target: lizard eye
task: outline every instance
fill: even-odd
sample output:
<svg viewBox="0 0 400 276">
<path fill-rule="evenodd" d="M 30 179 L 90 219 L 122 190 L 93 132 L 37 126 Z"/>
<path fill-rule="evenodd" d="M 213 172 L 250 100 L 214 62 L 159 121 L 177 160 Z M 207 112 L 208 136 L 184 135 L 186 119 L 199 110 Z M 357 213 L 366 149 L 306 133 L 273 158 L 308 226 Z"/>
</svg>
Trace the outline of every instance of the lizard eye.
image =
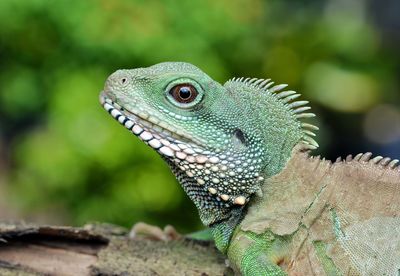
<svg viewBox="0 0 400 276">
<path fill-rule="evenodd" d="M 196 88 L 193 85 L 189 84 L 180 84 L 171 88 L 169 92 L 173 99 L 179 103 L 187 104 L 193 102 L 196 98 L 198 96 L 198 92 Z"/>
</svg>

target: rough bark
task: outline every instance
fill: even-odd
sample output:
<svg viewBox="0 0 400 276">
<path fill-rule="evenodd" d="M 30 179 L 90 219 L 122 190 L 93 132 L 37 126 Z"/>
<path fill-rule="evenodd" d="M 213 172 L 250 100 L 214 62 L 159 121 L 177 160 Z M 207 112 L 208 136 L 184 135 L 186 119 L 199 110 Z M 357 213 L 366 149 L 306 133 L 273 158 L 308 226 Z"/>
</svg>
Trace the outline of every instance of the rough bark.
<svg viewBox="0 0 400 276">
<path fill-rule="evenodd" d="M 115 275 L 226 275 L 230 274 L 225 264 L 225 259 L 215 248 L 212 244 L 183 238 L 173 241 L 167 242 L 138 239 L 132 240 L 128 238 L 126 229 L 111 225 L 103 224 L 95 224 L 87 225 L 81 228 L 50 226 L 38 226 L 21 223 L 0 223 L 0 275 Z"/>
</svg>

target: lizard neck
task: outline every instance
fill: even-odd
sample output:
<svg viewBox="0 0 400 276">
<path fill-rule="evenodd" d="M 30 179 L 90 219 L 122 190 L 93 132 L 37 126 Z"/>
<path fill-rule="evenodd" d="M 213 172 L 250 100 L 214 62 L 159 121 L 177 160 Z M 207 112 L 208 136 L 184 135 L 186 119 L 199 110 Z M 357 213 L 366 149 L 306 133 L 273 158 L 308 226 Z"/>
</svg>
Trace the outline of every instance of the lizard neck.
<svg viewBox="0 0 400 276">
<path fill-rule="evenodd" d="M 273 233 L 281 235 L 290 235 L 297 231 L 302 220 L 307 212 L 312 208 L 313 204 L 326 187 L 327 183 L 324 179 L 331 170 L 332 164 L 330 161 L 321 160 L 319 157 L 311 157 L 308 152 L 304 151 L 298 146 L 293 149 L 291 157 L 284 168 L 280 173 L 265 180 L 265 182 L 262 187 L 263 197 L 258 197 L 251 201 L 248 207 L 248 211 L 246 216 L 240 224 L 240 228 L 245 231 L 252 231 L 256 233 L 263 233 L 269 228 Z M 259 210 L 263 210 L 262 214 Z"/>
<path fill-rule="evenodd" d="M 210 226 L 215 242 L 216 246 L 222 253 L 226 254 L 233 234 L 238 225 L 246 225 L 247 222 L 242 223 L 246 218 L 246 216 L 250 207 L 251 212 L 259 212 L 260 208 L 254 207 L 259 202 L 269 201 L 269 197 L 277 198 L 278 200 L 268 205 L 271 206 L 280 206 L 279 195 L 284 187 L 268 187 L 274 183 L 280 183 L 281 177 L 286 178 L 288 174 L 296 179 L 301 173 L 303 168 L 302 166 L 306 167 L 306 164 L 314 168 L 320 174 L 322 174 L 329 169 L 331 162 L 323 161 L 318 158 L 313 159 L 304 149 L 304 145 L 297 145 L 292 150 L 290 155 L 288 156 L 281 155 L 282 161 L 284 162 L 282 171 L 272 176 L 269 170 L 264 173 L 266 179 L 262 184 L 259 191 L 254 195 L 252 195 L 250 202 L 240 208 L 229 209 L 229 211 L 225 213 L 225 218 L 211 225 Z M 314 181 L 312 186 L 308 186 L 307 194 L 302 196 L 304 208 L 306 207 L 323 188 Z M 293 199 L 289 199 L 287 202 L 290 206 Z M 298 188 L 303 189 L 303 185 L 299 185 Z M 298 194 L 295 192 L 290 194 Z"/>
<path fill-rule="evenodd" d="M 250 207 L 254 213 L 254 210 L 259 213 L 260 208 L 254 208 L 253 202 L 262 202 L 268 200 L 268 198 L 274 194 L 269 186 L 271 183 L 275 183 L 277 178 L 280 183 L 281 176 L 285 177 L 288 173 L 295 177 L 301 174 L 302 168 L 298 168 L 298 163 L 302 164 L 313 165 L 313 163 L 318 171 L 322 173 L 329 167 L 330 162 L 322 161 L 317 158 L 314 160 L 310 159 L 308 152 L 304 152 L 304 145 L 296 145 L 286 157 L 282 151 L 281 162 L 284 162 L 280 173 L 274 174 L 271 177 L 271 171 L 265 171 L 264 174 L 266 178 L 263 182 L 258 192 L 252 196 L 249 203 L 239 208 L 231 209 L 226 214 L 224 219 L 211 225 L 210 226 L 215 242 L 217 248 L 224 254 L 227 252 L 231 238 L 238 225 L 241 224 Z M 304 196 L 306 201 L 308 195 L 311 198 L 320 192 L 321 186 L 315 185 L 309 188 L 307 195 Z M 274 206 L 279 206 L 280 202 L 270 204 Z M 279 193 L 282 189 L 282 187 L 276 187 Z M 299 172 L 295 175 L 291 174 L 291 172 Z M 309 204 L 307 200 L 305 205 Z M 279 199 L 279 196 L 274 197 Z M 322 166 L 318 168 L 319 164 Z"/>
</svg>

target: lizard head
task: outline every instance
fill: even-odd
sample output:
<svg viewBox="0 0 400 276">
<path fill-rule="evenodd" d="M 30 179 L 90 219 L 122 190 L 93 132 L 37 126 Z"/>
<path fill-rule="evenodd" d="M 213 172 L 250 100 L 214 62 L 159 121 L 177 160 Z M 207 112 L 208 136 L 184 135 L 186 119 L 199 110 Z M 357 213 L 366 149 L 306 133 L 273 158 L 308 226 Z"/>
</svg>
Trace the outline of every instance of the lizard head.
<svg viewBox="0 0 400 276">
<path fill-rule="evenodd" d="M 118 70 L 109 77 L 100 98 L 101 104 L 113 117 L 157 152 L 165 159 L 188 195 L 198 208 L 203 224 L 210 225 L 229 218 L 233 211 L 241 210 L 253 194 L 259 191 L 264 178 L 279 172 L 285 164 L 293 147 L 305 137 L 301 124 L 285 103 L 267 91 L 258 91 L 271 82 L 256 79 L 232 80 L 222 85 L 212 79 L 198 68 L 188 63 L 168 62 L 149 67 L 129 70 Z M 286 96 L 298 95 L 290 92 Z"/>
</svg>

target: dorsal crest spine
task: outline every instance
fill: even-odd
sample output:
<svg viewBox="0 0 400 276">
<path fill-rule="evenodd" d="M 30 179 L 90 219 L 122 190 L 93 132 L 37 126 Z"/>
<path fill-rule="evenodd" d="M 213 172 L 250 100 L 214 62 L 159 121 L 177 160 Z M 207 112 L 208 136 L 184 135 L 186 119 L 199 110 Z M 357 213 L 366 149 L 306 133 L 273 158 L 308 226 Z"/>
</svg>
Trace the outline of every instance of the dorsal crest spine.
<svg viewBox="0 0 400 276">
<path fill-rule="evenodd" d="M 400 173 L 400 161 L 397 159 L 392 159 L 388 157 L 378 156 L 372 157 L 372 153 L 371 152 L 368 152 L 364 153 L 360 153 L 356 155 L 353 158 L 353 155 L 348 155 L 346 158 L 342 159 L 341 157 L 337 158 L 337 159 L 335 163 L 346 162 L 348 163 L 353 162 L 364 163 L 368 163 L 384 167 L 390 169 L 395 169 L 399 171 Z"/>
<path fill-rule="evenodd" d="M 239 83 L 247 85 L 255 88 L 261 92 L 270 94 L 278 101 L 280 101 L 300 124 L 302 130 L 304 134 L 301 141 L 305 146 L 306 149 L 317 149 L 319 146 L 313 137 L 317 136 L 313 131 L 320 130 L 317 126 L 307 123 L 300 121 L 303 119 L 312 118 L 316 116 L 315 113 L 307 112 L 312 108 L 308 106 L 309 102 L 302 100 L 295 100 L 302 95 L 292 90 L 283 90 L 289 85 L 285 84 L 276 84 L 270 79 L 248 78 L 240 77 L 242 78 L 232 78 L 225 83 Z"/>
</svg>

